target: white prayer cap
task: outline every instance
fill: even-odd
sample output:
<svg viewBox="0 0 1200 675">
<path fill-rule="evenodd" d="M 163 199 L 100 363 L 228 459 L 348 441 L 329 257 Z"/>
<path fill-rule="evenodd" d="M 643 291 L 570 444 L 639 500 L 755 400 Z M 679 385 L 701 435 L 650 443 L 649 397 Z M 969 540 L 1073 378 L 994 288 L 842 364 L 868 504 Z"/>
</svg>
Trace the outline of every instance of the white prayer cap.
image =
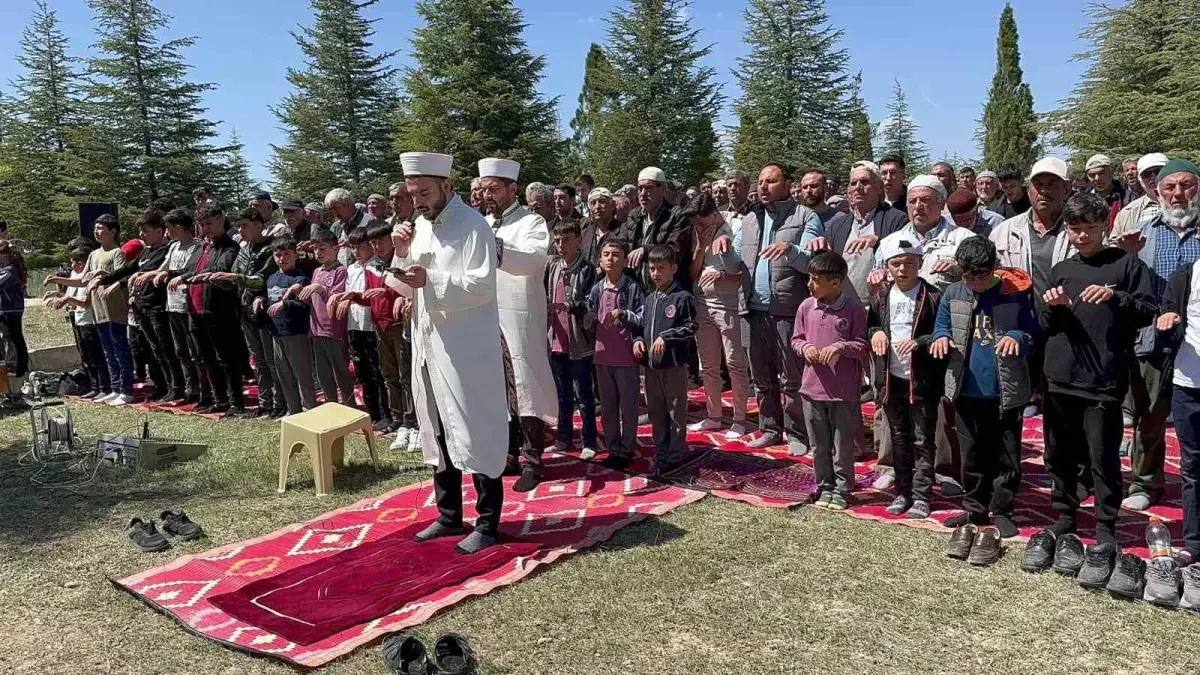
<svg viewBox="0 0 1200 675">
<path fill-rule="evenodd" d="M 667 178 L 665 172 L 660 168 L 651 166 L 641 170 L 638 176 L 638 183 L 644 180 L 648 180 L 665 185 L 667 182 Z"/>
<path fill-rule="evenodd" d="M 450 177 L 453 160 L 453 156 L 444 154 L 425 152 L 407 152 L 400 155 L 403 172 L 406 177 L 419 176 L 432 176 L 446 178 Z"/>
<path fill-rule="evenodd" d="M 1168 157 L 1162 153 L 1152 153 L 1141 156 L 1137 163 L 1137 170 L 1139 175 L 1150 169 L 1159 169 L 1165 166 L 1168 162 Z"/>
<path fill-rule="evenodd" d="M 997 179 L 998 177 L 996 173 L 989 170 L 987 170 L 977 174 L 976 178 L 988 178 Z"/>
<path fill-rule="evenodd" d="M 479 177 L 493 177 L 516 181 L 518 177 L 521 166 L 518 162 L 512 160 L 497 158 L 485 158 L 478 162 Z"/>
<path fill-rule="evenodd" d="M 862 169 L 867 171 L 877 179 L 882 180 L 882 177 L 880 167 L 874 162 L 867 160 L 863 160 L 854 163 L 851 168 L 851 174 L 856 170 Z"/>
<path fill-rule="evenodd" d="M 882 241 L 880 254 L 882 259 L 885 263 L 894 257 L 910 255 L 919 257 L 923 256 L 923 246 L 911 238 L 901 235 L 887 237 Z"/>
<path fill-rule="evenodd" d="M 607 199 L 611 201 L 613 196 L 609 189 L 603 187 L 595 187 L 587 194 L 587 201 L 589 202 L 598 198 Z"/>
<path fill-rule="evenodd" d="M 944 202 L 947 199 L 947 193 L 945 187 L 937 177 L 927 174 L 922 174 L 912 179 L 908 184 L 908 190 L 910 191 L 916 188 L 929 188 L 934 190 Z"/>
<path fill-rule="evenodd" d="M 1029 178 L 1031 180 L 1038 175 L 1043 174 L 1051 174 L 1063 180 L 1069 180 L 1069 175 L 1067 166 L 1064 161 L 1056 157 L 1048 156 L 1037 161 L 1032 167 Z"/>
<path fill-rule="evenodd" d="M 1085 170 L 1089 171 L 1096 168 L 1105 167 L 1110 167 L 1113 163 L 1109 156 L 1102 154 L 1095 154 L 1086 161 Z"/>
<path fill-rule="evenodd" d="M 835 208 L 843 202 L 845 201 L 845 198 L 840 195 L 833 195 L 826 200 L 826 205 L 831 208 Z"/>
</svg>

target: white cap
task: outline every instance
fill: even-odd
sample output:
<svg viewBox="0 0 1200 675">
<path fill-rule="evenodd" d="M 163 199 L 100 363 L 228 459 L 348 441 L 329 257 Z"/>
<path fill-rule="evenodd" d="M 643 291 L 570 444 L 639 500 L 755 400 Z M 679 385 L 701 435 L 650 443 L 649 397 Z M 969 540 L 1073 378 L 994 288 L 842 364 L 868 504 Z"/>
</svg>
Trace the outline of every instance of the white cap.
<svg viewBox="0 0 1200 675">
<path fill-rule="evenodd" d="M 833 195 L 826 200 L 826 205 L 829 207 L 835 207 L 845 201 L 845 198 L 840 195 Z"/>
<path fill-rule="evenodd" d="M 1165 166 L 1169 161 L 1167 156 L 1162 153 L 1152 153 L 1141 156 L 1137 163 L 1137 170 L 1139 175 L 1150 169 L 1159 169 Z"/>
<path fill-rule="evenodd" d="M 1037 161 L 1033 166 L 1030 173 L 1029 178 L 1031 180 L 1038 175 L 1043 174 L 1050 174 L 1058 177 L 1063 180 L 1069 180 L 1069 175 L 1066 163 L 1062 160 L 1056 157 L 1048 156 Z"/>
<path fill-rule="evenodd" d="M 998 177 L 996 173 L 990 170 L 986 170 L 977 174 L 976 178 L 990 178 L 995 179 Z"/>
<path fill-rule="evenodd" d="M 1095 154 L 1086 161 L 1084 170 L 1089 171 L 1095 168 L 1106 167 L 1110 167 L 1113 163 L 1109 156 L 1102 154 Z"/>
<path fill-rule="evenodd" d="M 597 198 L 612 200 L 613 195 L 610 190 L 604 187 L 595 187 L 587 194 L 587 201 L 589 202 L 594 199 L 599 199 Z"/>
<path fill-rule="evenodd" d="M 646 167 L 640 171 L 638 178 L 638 182 L 645 180 L 653 181 L 665 185 L 667 182 L 667 178 L 665 172 L 661 169 L 657 167 Z"/>
<path fill-rule="evenodd" d="M 415 176 L 432 176 L 446 178 L 450 177 L 453 160 L 453 156 L 444 154 L 424 152 L 407 152 L 400 155 L 403 172 L 406 177 Z"/>
<path fill-rule="evenodd" d="M 923 246 L 913 238 L 898 233 L 896 236 L 890 236 L 885 238 L 881 244 L 880 256 L 885 263 L 892 258 L 900 256 L 911 255 L 919 257 L 923 256 Z"/>
<path fill-rule="evenodd" d="M 851 175 L 856 170 L 865 170 L 877 179 L 883 180 L 882 179 L 880 167 L 874 162 L 868 160 L 858 161 L 853 164 L 850 171 Z"/>
<path fill-rule="evenodd" d="M 493 177 L 516 181 L 518 177 L 521 166 L 518 162 L 512 160 L 497 158 L 487 158 L 479 160 L 478 165 L 479 177 Z"/>
<path fill-rule="evenodd" d="M 946 189 L 940 180 L 935 176 L 927 174 L 922 174 L 912 179 L 908 184 L 909 192 L 915 188 L 929 188 L 934 190 L 940 197 L 944 201 L 947 197 Z"/>
</svg>

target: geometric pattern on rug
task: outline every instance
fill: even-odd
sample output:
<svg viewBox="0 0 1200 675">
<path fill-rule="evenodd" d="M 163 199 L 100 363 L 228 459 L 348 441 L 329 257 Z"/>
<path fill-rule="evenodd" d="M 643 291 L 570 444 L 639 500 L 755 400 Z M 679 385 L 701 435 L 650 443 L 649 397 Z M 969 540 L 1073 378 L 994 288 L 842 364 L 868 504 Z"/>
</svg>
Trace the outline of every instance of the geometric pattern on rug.
<svg viewBox="0 0 1200 675">
<path fill-rule="evenodd" d="M 112 582 L 180 623 L 186 630 L 224 645 L 306 667 L 320 666 L 384 635 L 424 623 L 436 613 L 474 595 L 480 595 L 522 579 L 541 566 L 605 540 L 629 524 L 670 511 L 704 497 L 705 493 L 613 471 L 557 453 L 546 453 L 546 479 L 534 492 L 513 493 L 507 477 L 499 546 L 477 560 L 453 552 L 456 536 L 425 544 L 426 559 L 412 564 L 384 560 L 388 554 L 416 550 L 407 545 L 411 535 L 438 516 L 429 479 L 371 498 L 249 541 L 232 543 L 203 553 L 181 556 L 163 566 Z M 344 604 L 333 612 L 314 604 L 304 611 L 279 612 L 284 605 L 262 600 L 289 583 L 315 580 L 307 590 L 282 599 L 292 602 L 323 593 Z M 222 607 L 236 608 L 240 616 L 256 616 L 247 605 L 267 613 L 290 614 L 270 628 L 239 618 Z M 468 523 L 474 517 L 475 492 L 468 476 L 463 487 Z M 377 578 L 363 573 L 373 558 L 384 570 Z M 353 625 L 343 626 L 342 611 L 356 617 Z M 287 639 L 282 631 L 302 640 Z"/>
</svg>

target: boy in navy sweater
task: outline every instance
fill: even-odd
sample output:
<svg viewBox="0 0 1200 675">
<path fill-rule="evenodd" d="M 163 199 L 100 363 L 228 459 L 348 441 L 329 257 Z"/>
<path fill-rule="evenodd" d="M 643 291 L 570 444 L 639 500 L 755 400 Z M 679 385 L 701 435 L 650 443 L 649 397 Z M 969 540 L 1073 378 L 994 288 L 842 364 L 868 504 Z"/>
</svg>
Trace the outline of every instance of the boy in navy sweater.
<svg viewBox="0 0 1200 675">
<path fill-rule="evenodd" d="M 648 253 L 649 275 L 656 289 L 646 296 L 642 308 L 634 314 L 623 309 L 620 318 L 637 327 L 639 334 L 633 342 L 633 355 L 643 361 L 648 414 L 651 421 L 656 452 L 656 460 L 652 473 L 662 476 L 682 464 L 686 436 L 688 364 L 696 350 L 695 337 L 697 330 L 693 294 L 680 286 L 674 279 L 677 267 L 675 249 L 669 245 L 656 245 Z"/>
<path fill-rule="evenodd" d="M 289 295 L 288 290 L 294 286 L 306 287 L 310 281 L 309 273 L 298 267 L 296 243 L 289 237 L 282 237 L 272 245 L 272 254 L 277 270 L 268 277 L 264 297 L 257 298 L 254 303 L 254 313 L 260 312 L 264 304 L 270 320 L 268 329 L 272 337 L 276 370 L 287 406 L 288 414 L 296 414 L 316 407 L 313 372 L 312 347 L 309 335 L 310 309 L 307 303 Z"/>
</svg>

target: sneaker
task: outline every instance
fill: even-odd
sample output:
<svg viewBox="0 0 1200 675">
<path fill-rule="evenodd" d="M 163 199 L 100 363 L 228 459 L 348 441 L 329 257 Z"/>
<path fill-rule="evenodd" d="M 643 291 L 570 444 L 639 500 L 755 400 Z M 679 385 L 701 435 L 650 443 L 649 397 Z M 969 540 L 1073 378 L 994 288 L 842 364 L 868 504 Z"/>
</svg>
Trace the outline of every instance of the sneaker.
<svg viewBox="0 0 1200 675">
<path fill-rule="evenodd" d="M 410 436 L 409 435 L 409 430 L 405 428 L 402 428 L 396 432 L 396 437 L 390 444 L 389 449 L 393 451 L 406 451 L 408 448 Z"/>
<path fill-rule="evenodd" d="M 1179 606 L 1180 608 L 1194 612 L 1200 612 L 1200 565 L 1193 564 L 1184 568 L 1182 573 L 1183 581 L 1183 591 Z"/>
<path fill-rule="evenodd" d="M 529 492 L 536 488 L 541 481 L 541 477 L 536 469 L 526 466 L 522 470 L 521 474 L 514 483 L 512 489 L 516 492 Z"/>
<path fill-rule="evenodd" d="M 420 438 L 420 434 L 418 429 L 411 429 L 409 435 L 407 448 L 409 453 L 417 453 L 422 452 L 422 448 Z"/>
<path fill-rule="evenodd" d="M 92 402 L 97 403 L 107 403 L 115 398 L 119 396 L 119 394 L 115 392 L 111 392 L 96 397 L 92 399 Z"/>
<path fill-rule="evenodd" d="M 891 503 L 886 509 L 886 513 L 893 515 L 901 515 L 906 513 L 912 505 L 912 501 L 907 497 L 903 495 L 897 495 Z"/>
<path fill-rule="evenodd" d="M 1105 589 L 1113 571 L 1117 553 L 1115 544 L 1109 543 L 1101 543 L 1086 547 L 1084 563 L 1076 578 L 1080 585 L 1088 588 L 1099 589 Z"/>
<path fill-rule="evenodd" d="M 85 400 L 89 401 L 101 395 L 99 392 L 89 390 L 83 393 L 76 397 L 81 400 Z"/>
<path fill-rule="evenodd" d="M 1180 587 L 1181 574 L 1174 560 L 1169 557 L 1159 557 L 1148 562 L 1146 566 L 1143 600 L 1165 607 L 1177 607 L 1180 601 Z"/>
<path fill-rule="evenodd" d="M 915 520 L 928 519 L 931 514 L 931 508 L 929 502 L 922 500 L 914 500 L 906 515 L 907 519 Z"/>
<path fill-rule="evenodd" d="M 147 522 L 138 517 L 132 517 L 127 525 L 126 534 L 135 548 L 141 552 L 156 552 L 166 550 L 170 545 L 166 538 L 157 528 L 153 519 Z"/>
<path fill-rule="evenodd" d="M 585 445 L 582 449 L 580 453 L 580 459 L 587 460 L 591 460 L 597 455 L 597 451 L 592 447 Z"/>
<path fill-rule="evenodd" d="M 442 675 L 473 675 L 476 671 L 476 660 L 466 638 L 460 635 L 452 633 L 445 633 L 436 639 L 433 650 L 434 671 Z"/>
<path fill-rule="evenodd" d="M 893 472 L 881 472 L 871 485 L 872 488 L 881 491 L 890 489 L 895 483 L 895 477 Z"/>
<path fill-rule="evenodd" d="M 107 401 L 107 405 L 117 407 L 127 405 L 134 402 L 134 396 L 127 394 L 120 394 Z"/>
<path fill-rule="evenodd" d="M 747 431 L 744 423 L 734 422 L 724 435 L 725 439 L 730 440 L 737 440 L 746 435 Z"/>
<path fill-rule="evenodd" d="M 833 491 L 830 496 L 827 508 L 834 511 L 843 511 L 848 507 L 847 497 L 839 492 Z"/>
<path fill-rule="evenodd" d="M 432 671 L 432 663 L 422 642 L 415 636 L 409 633 L 390 634 L 383 642 L 381 652 L 382 658 L 392 672 L 404 675 L 424 675 Z"/>
<path fill-rule="evenodd" d="M 1140 492 L 1129 495 L 1121 503 L 1121 508 L 1126 510 L 1143 511 L 1149 508 L 1153 505 L 1153 501 L 1149 495 L 1145 493 Z"/>
<path fill-rule="evenodd" d="M 1055 554 L 1057 537 L 1050 529 L 1042 529 L 1031 537 L 1026 546 L 1020 562 L 1021 569 L 1027 572 L 1036 573 L 1042 572 L 1051 566 Z"/>
<path fill-rule="evenodd" d="M 970 565 L 979 566 L 990 566 L 999 560 L 1001 553 L 1001 536 L 995 528 L 985 527 L 978 531 L 973 542 L 967 561 Z"/>
<path fill-rule="evenodd" d="M 1051 567 L 1056 572 L 1073 577 L 1078 573 L 1084 562 L 1084 545 L 1076 534 L 1064 534 L 1057 539 L 1055 553 Z"/>
<path fill-rule="evenodd" d="M 946 552 L 949 557 L 961 560 L 965 560 L 969 557 L 972 546 L 979 531 L 976 525 L 968 523 L 957 528 L 953 533 L 947 545 Z"/>
<path fill-rule="evenodd" d="M 803 457 L 810 454 L 810 448 L 806 443 L 799 441 L 789 441 L 787 445 L 787 452 L 789 457 Z"/>
<path fill-rule="evenodd" d="M 160 517 L 163 523 L 162 531 L 167 535 L 178 538 L 182 541 L 191 541 L 199 538 L 204 535 L 202 528 L 197 524 L 182 510 L 166 510 L 161 513 Z"/>
<path fill-rule="evenodd" d="M 1132 600 L 1141 599 L 1144 587 L 1146 564 L 1143 559 L 1135 555 L 1127 553 L 1123 553 L 1118 556 L 1112 573 L 1106 586 L 1106 590 L 1112 595 Z"/>
<path fill-rule="evenodd" d="M 687 430 L 691 432 L 702 432 L 713 431 L 721 428 L 721 421 L 707 418 L 706 418 L 698 422 L 688 425 Z"/>
<path fill-rule="evenodd" d="M 760 449 L 780 445 L 780 438 L 778 434 L 768 432 L 761 435 L 748 443 L 747 446 L 754 449 Z"/>
<path fill-rule="evenodd" d="M 831 491 L 822 491 L 813 504 L 813 506 L 824 509 L 828 509 L 832 496 Z"/>
</svg>

